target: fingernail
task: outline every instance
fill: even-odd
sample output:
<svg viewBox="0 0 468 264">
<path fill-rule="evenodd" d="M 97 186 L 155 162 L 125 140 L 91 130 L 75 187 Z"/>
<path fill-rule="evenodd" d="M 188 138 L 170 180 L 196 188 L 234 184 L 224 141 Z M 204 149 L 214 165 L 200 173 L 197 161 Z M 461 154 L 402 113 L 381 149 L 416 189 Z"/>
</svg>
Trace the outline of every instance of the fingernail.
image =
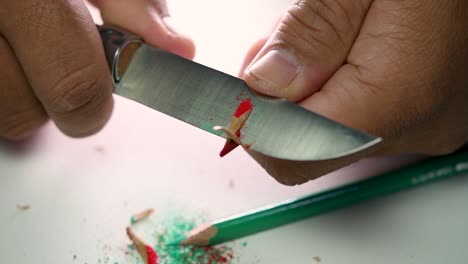
<svg viewBox="0 0 468 264">
<path fill-rule="evenodd" d="M 247 69 L 246 73 L 255 77 L 252 81 L 256 87 L 251 87 L 257 91 L 274 96 L 282 96 L 286 91 L 288 87 L 290 87 L 296 78 L 300 70 L 300 66 L 295 56 L 285 50 L 281 49 L 279 50 L 271 50 Z"/>
</svg>

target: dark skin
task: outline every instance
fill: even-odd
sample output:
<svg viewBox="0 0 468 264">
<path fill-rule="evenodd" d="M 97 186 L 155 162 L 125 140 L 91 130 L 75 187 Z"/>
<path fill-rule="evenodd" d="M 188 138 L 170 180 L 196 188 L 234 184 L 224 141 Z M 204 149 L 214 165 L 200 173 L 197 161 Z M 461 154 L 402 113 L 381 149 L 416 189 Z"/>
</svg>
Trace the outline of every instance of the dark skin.
<svg viewBox="0 0 468 264">
<path fill-rule="evenodd" d="M 50 0 L 44 1 L 28 0 L 16 1 L 0 0 L 0 62 L 3 66 L 0 70 L 0 137 L 14 141 L 22 140 L 29 137 L 50 118 L 62 132 L 73 137 L 84 137 L 95 133 L 103 127 L 111 115 L 113 104 L 112 91 L 113 87 L 99 35 L 87 8 L 82 0 Z M 107 22 L 120 26 L 145 37 L 146 42 L 190 59 L 194 57 L 195 49 L 192 41 L 168 26 L 169 13 L 163 1 L 134 0 L 130 6 L 128 1 L 92 1 L 101 6 L 102 13 Z M 137 19 L 125 19 L 135 14 L 139 14 Z M 117 17 L 126 23 L 117 23 Z"/>
<path fill-rule="evenodd" d="M 342 161 L 327 163 L 319 167 L 314 163 L 301 163 L 276 160 L 256 153 L 250 153 L 271 175 L 284 184 L 293 185 L 313 179 L 369 155 L 390 155 L 414 152 L 432 155 L 438 155 L 450 153 L 459 148 L 468 140 L 468 2 L 461 0 L 442 2 L 435 0 L 405 0 L 401 1 L 373 0 L 302 0 L 294 3 L 268 39 L 256 43 L 247 55 L 243 76 L 251 88 L 263 93 L 296 101 L 305 108 L 352 127 L 382 137 L 385 142 L 373 152 Z M 257 61 L 271 50 L 285 51 L 298 67 L 292 82 L 286 84 L 270 79 L 273 83 L 260 79 L 268 77 L 268 67 L 282 62 L 268 61 L 266 69 L 255 69 L 250 60 Z M 277 69 L 272 72 L 273 76 L 279 74 Z"/>
<path fill-rule="evenodd" d="M 461 147 L 468 139 L 468 7 L 468 1 L 403 0 L 296 0 L 286 12 L 270 36 L 255 43 L 247 54 L 241 75 L 254 91 L 294 101 L 307 109 L 354 128 L 382 137 L 385 142 L 372 152 L 318 166 L 314 163 L 278 160 L 253 152 L 249 152 L 270 175 L 283 184 L 292 185 L 304 183 L 370 155 L 395 154 L 414 152 L 432 155 L 447 154 Z M 10 140 L 19 140 L 29 137 L 49 118 L 67 135 L 79 137 L 95 133 L 104 126 L 112 111 L 112 85 L 97 32 L 88 12 L 80 0 L 42 1 L 39 6 L 35 0 L 12 1 L 0 0 L 0 61 L 4 66 L 0 71 L 0 136 Z M 172 28 L 164 1 L 148 0 L 123 0 L 94 0 L 106 22 L 122 27 L 144 37 L 147 43 L 192 59 L 195 51 L 192 41 Z"/>
</svg>

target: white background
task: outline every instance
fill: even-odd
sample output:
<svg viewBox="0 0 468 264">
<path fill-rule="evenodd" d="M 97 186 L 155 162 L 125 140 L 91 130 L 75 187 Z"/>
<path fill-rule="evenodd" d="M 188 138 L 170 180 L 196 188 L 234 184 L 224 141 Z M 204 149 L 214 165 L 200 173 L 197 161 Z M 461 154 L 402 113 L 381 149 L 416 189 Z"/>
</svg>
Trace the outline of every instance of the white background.
<svg viewBox="0 0 468 264">
<path fill-rule="evenodd" d="M 273 180 L 239 148 L 221 160 L 217 154 L 224 143 L 222 139 L 121 98 L 116 98 L 115 110 L 109 125 L 96 136 L 78 140 L 64 137 L 52 124 L 48 124 L 35 139 L 16 147 L 0 143 L 0 258 L 2 263 L 48 264 L 79 263 L 97 263 L 99 258 L 107 257 L 121 262 L 123 251 L 128 242 L 125 236 L 124 229 L 131 214 L 147 207 L 153 207 L 160 212 L 168 202 L 194 210 L 205 210 L 214 219 L 260 206 L 324 189 L 369 176 L 412 159 L 408 156 L 393 160 L 380 158 L 364 161 L 300 187 L 283 187 Z M 467 263 L 468 177 L 459 177 L 330 213 L 246 238 L 248 246 L 235 253 L 241 256 L 240 263 L 314 263 L 313 257 L 319 256 L 322 263 L 389 263 Z M 179 25 L 192 35 L 199 49 L 196 61 L 236 76 L 248 46 L 258 37 L 263 36 L 288 5 L 290 1 L 169 0 L 169 6 Z M 16 204 L 29 204 L 32 208 L 24 213 L 16 210 Z"/>
</svg>

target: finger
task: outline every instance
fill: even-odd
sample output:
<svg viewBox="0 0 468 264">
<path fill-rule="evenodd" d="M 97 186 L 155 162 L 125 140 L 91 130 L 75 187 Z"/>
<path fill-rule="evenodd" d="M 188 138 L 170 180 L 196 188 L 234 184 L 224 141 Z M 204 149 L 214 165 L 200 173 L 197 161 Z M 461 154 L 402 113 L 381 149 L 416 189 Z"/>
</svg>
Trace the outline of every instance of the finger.
<svg viewBox="0 0 468 264">
<path fill-rule="evenodd" d="M 353 42 L 358 33 L 367 11 L 373 0 L 296 0 L 283 17 L 277 28 L 261 51 L 244 73 L 244 78 L 249 86 L 258 92 L 273 96 L 285 98 L 294 101 L 300 100 L 318 90 L 335 71 L 344 63 Z"/>
<path fill-rule="evenodd" d="M 277 182 L 283 185 L 290 186 L 295 186 L 303 184 L 311 180 L 305 178 L 299 177 L 289 176 L 291 177 L 285 177 L 277 178 L 273 177 Z"/>
<path fill-rule="evenodd" d="M 247 150 L 250 155 L 274 178 L 279 182 L 286 185 L 296 185 L 304 183 L 346 166 L 359 160 L 377 150 L 378 145 L 361 152 L 356 153 L 343 157 L 330 160 L 316 161 L 295 161 L 273 158 L 251 150 Z"/>
<path fill-rule="evenodd" d="M 303 177 L 291 174 L 283 174 L 281 175 L 276 176 L 278 177 L 273 177 L 276 181 L 284 185 L 288 186 L 292 186 L 301 185 L 311 180 Z"/>
<path fill-rule="evenodd" d="M 422 151 L 426 153 L 433 149 L 444 152 L 456 148 L 457 144 L 449 144 L 448 149 L 436 144 L 449 130 L 456 130 L 457 128 L 448 129 L 448 124 L 453 122 L 457 114 L 448 110 L 447 101 L 461 103 L 461 98 L 449 99 L 445 96 L 456 97 L 462 95 L 446 91 L 460 86 L 460 79 L 455 78 L 457 72 L 458 76 L 462 76 L 461 71 L 466 68 L 453 66 L 449 68 L 445 62 L 449 58 L 453 58 L 452 63 L 456 62 L 457 53 L 462 47 L 451 48 L 449 40 L 459 38 L 448 34 L 457 31 L 447 30 L 444 21 L 451 21 L 450 12 L 439 12 L 452 5 L 444 5 L 444 8 L 436 8 L 432 5 L 422 5 L 409 1 L 403 3 L 396 1 L 375 1 L 371 8 L 347 60 L 347 64 L 340 68 L 324 86 L 321 91 L 304 100 L 301 105 L 310 110 L 349 126 L 382 137 L 385 143 L 380 152 L 393 154 L 408 151 Z M 451 122 L 441 122 L 442 118 Z M 441 19 L 438 23 L 435 19 Z"/>
<path fill-rule="evenodd" d="M 272 158 L 251 150 L 247 150 L 250 156 L 251 156 L 264 168 L 267 173 L 271 176 L 278 182 L 284 185 L 290 186 L 299 185 L 307 182 L 312 178 L 303 177 L 297 167 L 293 167 L 298 164 L 294 162 L 289 163 L 289 162 L 283 164 L 282 160 Z"/>
<path fill-rule="evenodd" d="M 26 139 L 30 136 L 41 126 L 46 122 L 47 116 L 40 103 L 35 96 L 31 88 L 24 75 L 20 65 L 15 56 L 13 51 L 10 46 L 4 38 L 0 35 L 0 62 L 3 67 L 0 71 L 0 137 L 10 140 L 17 141 Z"/>
<path fill-rule="evenodd" d="M 96 28 L 82 0 L 58 1 L 44 1 L 24 0 L 22 1 L 3 1 L 0 13 L 0 31 L 8 40 L 21 64 L 26 76 L 34 91 L 49 115 L 63 132 L 71 136 L 85 136 L 96 132 L 103 127 L 110 116 L 113 104 L 112 95 L 113 86 L 106 63 L 101 41 Z"/>
<path fill-rule="evenodd" d="M 243 61 L 238 75 L 239 77 L 243 77 L 244 72 L 247 67 L 252 61 L 255 57 L 260 51 L 265 44 L 268 39 L 269 38 L 262 38 L 253 43 L 249 50 L 247 52 L 245 57 Z"/>
<path fill-rule="evenodd" d="M 195 47 L 193 42 L 189 37 L 177 30 L 174 20 L 170 16 L 165 0 L 119 0 L 115 1 L 103 0 L 94 0 L 99 8 L 102 16 L 105 23 L 121 27 L 143 37 L 147 43 L 189 59 L 193 59 L 195 52 Z"/>
<path fill-rule="evenodd" d="M 244 77 L 244 73 L 246 69 L 252 62 L 257 55 L 265 45 L 269 38 L 270 37 L 266 36 L 262 38 L 261 38 L 254 42 L 247 52 L 245 56 L 238 75 L 241 79 L 242 78 Z M 281 20 L 281 18 L 278 18 L 275 22 L 271 29 L 268 33 L 268 35 L 271 35 L 277 27 Z"/>
<path fill-rule="evenodd" d="M 98 7 L 98 4 L 99 0 L 87 0 L 89 3 L 96 7 Z"/>
</svg>

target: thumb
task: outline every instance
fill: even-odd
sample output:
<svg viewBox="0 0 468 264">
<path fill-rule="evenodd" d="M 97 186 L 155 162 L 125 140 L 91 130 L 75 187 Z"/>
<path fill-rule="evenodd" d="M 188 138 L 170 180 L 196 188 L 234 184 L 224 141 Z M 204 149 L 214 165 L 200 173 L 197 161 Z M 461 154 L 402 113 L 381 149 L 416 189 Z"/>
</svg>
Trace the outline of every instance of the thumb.
<svg viewBox="0 0 468 264">
<path fill-rule="evenodd" d="M 328 1 L 306 0 L 296 0 L 294 4 L 288 9 L 275 30 L 264 46 L 244 72 L 244 79 L 250 88 L 258 92 L 271 96 L 284 98 L 294 101 L 298 101 L 316 92 L 334 73 L 345 61 L 351 47 L 359 31 L 372 0 L 338 0 Z"/>
<path fill-rule="evenodd" d="M 99 8 L 103 19 L 105 23 L 121 27 L 138 35 L 143 37 L 146 43 L 176 54 L 189 59 L 193 59 L 195 52 L 195 47 L 193 41 L 187 36 L 176 29 L 176 25 L 170 16 L 165 0 L 121 0 L 117 1 L 103 0 L 92 0 L 91 2 Z"/>
</svg>

